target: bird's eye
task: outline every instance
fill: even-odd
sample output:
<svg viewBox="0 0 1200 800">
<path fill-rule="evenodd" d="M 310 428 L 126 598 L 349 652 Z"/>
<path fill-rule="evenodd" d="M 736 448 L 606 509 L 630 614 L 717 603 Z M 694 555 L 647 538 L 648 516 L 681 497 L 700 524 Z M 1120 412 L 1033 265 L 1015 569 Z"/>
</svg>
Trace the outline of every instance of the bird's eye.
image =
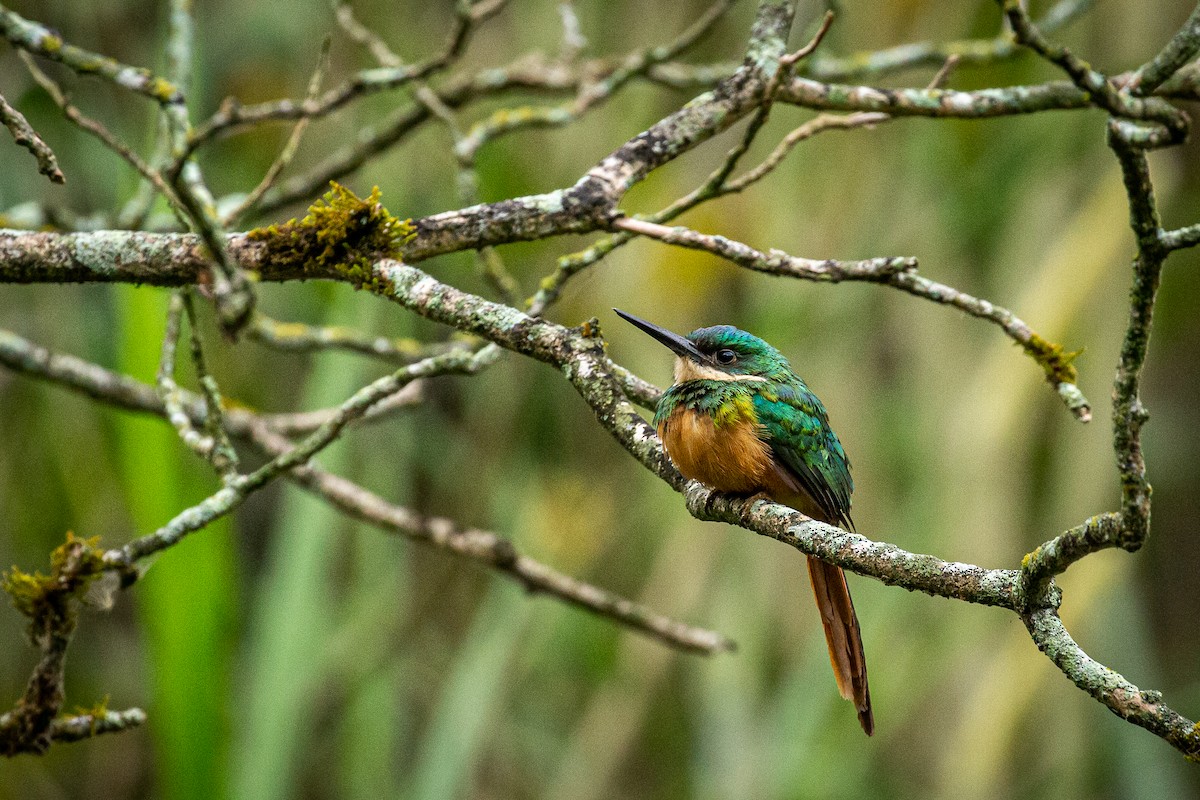
<svg viewBox="0 0 1200 800">
<path fill-rule="evenodd" d="M 733 350 L 727 349 L 722 349 L 715 354 L 715 359 L 719 364 L 726 365 L 733 364 L 737 359 L 737 355 Z"/>
</svg>

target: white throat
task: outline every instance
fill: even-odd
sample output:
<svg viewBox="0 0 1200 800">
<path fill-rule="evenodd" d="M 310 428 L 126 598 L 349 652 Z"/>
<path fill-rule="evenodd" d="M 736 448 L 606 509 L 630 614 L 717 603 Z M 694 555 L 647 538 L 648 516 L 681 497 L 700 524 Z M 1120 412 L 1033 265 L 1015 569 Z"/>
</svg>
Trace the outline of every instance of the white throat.
<svg viewBox="0 0 1200 800">
<path fill-rule="evenodd" d="M 677 357 L 675 362 L 674 375 L 675 384 L 698 380 L 731 381 L 755 381 L 766 382 L 765 378 L 755 375 L 742 375 L 729 373 L 707 365 L 700 364 L 690 359 L 682 357 Z"/>
</svg>

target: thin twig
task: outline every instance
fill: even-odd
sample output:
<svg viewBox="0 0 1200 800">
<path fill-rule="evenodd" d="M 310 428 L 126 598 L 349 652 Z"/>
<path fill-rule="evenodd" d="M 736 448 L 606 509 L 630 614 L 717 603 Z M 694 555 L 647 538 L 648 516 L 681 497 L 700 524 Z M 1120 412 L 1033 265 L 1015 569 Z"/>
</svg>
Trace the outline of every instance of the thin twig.
<svg viewBox="0 0 1200 800">
<path fill-rule="evenodd" d="M 1188 19 L 1163 49 L 1151 60 L 1138 69 L 1125 85 L 1130 90 L 1141 96 L 1147 96 L 1178 71 L 1200 51 L 1200 5 L 1197 5 Z"/>
<path fill-rule="evenodd" d="M 568 576 L 518 553 L 510 542 L 489 532 L 462 527 L 450 519 L 422 516 L 392 504 L 342 478 L 310 465 L 293 469 L 290 477 L 297 483 L 351 516 L 392 533 L 468 557 L 516 580 L 533 593 L 544 593 L 642 632 L 670 646 L 699 653 L 711 654 L 734 649 L 733 643 L 718 633 L 690 626 L 656 613 L 639 604 Z M 276 459 L 286 456 L 291 446 L 286 440 L 261 426 L 250 429 L 254 442 Z"/>
<path fill-rule="evenodd" d="M 294 126 L 281 152 L 269 167 L 257 185 L 248 193 L 244 199 L 222 217 L 222 225 L 227 228 L 233 226 L 260 202 L 264 194 L 271 189 L 284 169 L 291 163 L 299 149 L 300 143 L 304 133 L 311 121 L 310 117 L 302 117 Z M 309 81 L 307 99 L 312 100 L 317 96 L 329 62 L 329 52 L 332 39 L 328 37 L 323 42 L 316 65 Z"/>
<path fill-rule="evenodd" d="M 912 257 L 885 257 L 854 261 L 843 261 L 831 259 L 818 260 L 798 257 L 776 250 L 765 253 L 723 236 L 702 234 L 682 226 L 669 227 L 630 217 L 621 217 L 613 221 L 613 227 L 685 248 L 707 251 L 752 270 L 769 274 L 830 282 L 849 280 L 885 281 L 896 272 L 911 272 L 917 268 L 917 260 Z"/>
<path fill-rule="evenodd" d="M 728 152 L 724 161 L 701 186 L 652 215 L 633 217 L 651 223 L 665 223 L 708 201 L 742 191 L 765 177 L 778 167 L 799 143 L 825 131 L 870 127 L 893 119 L 890 115 L 877 112 L 858 112 L 844 115 L 823 113 L 792 130 L 759 165 L 731 182 L 729 177 L 751 145 L 766 119 L 771 104 L 765 104 L 752 119 L 739 143 Z M 560 295 L 566 283 L 579 272 L 596 263 L 635 237 L 633 232 L 624 229 L 597 240 L 584 250 L 560 257 L 555 270 L 542 284 L 527 305 L 527 313 L 540 317 Z M 929 88 L 937 88 L 945 82 L 958 62 L 955 57 L 950 57 L 932 80 Z M 833 18 L 826 14 L 826 21 Z"/>
<path fill-rule="evenodd" d="M 65 118 L 106 145 L 111 150 L 123 159 L 165 197 L 182 220 L 182 206 L 173 189 L 167 185 L 160 173 L 151 167 L 129 147 L 119 140 L 106 126 L 82 113 L 79 109 L 70 103 L 60 85 L 46 74 L 36 63 L 32 56 L 25 52 L 20 52 L 19 55 L 31 76 L 50 97 L 62 112 Z"/>
<path fill-rule="evenodd" d="M 262 344 L 282 351 L 306 353 L 335 349 L 367 355 L 397 364 L 405 364 L 467 346 L 465 342 L 428 343 L 408 338 L 392 338 L 364 333 L 355 329 L 339 326 L 315 326 L 297 322 L 281 322 L 256 311 L 246 329 L 246 334 L 252 339 Z"/>
<path fill-rule="evenodd" d="M 208 370 L 191 292 L 184 289 L 182 296 L 188 324 L 193 367 L 205 401 L 205 430 L 214 443 L 208 458 L 219 475 L 228 483 L 238 475 L 238 456 L 229 439 L 225 429 L 223 417 L 223 402 L 217 381 Z"/>
<path fill-rule="evenodd" d="M 216 443 L 213 438 L 196 430 L 184 408 L 182 392 L 174 377 L 177 345 L 184 311 L 183 290 L 177 290 L 171 294 L 166 321 L 166 328 L 161 349 L 159 365 L 156 378 L 156 383 L 160 397 L 166 410 L 168 420 L 176 430 L 182 442 L 204 460 L 211 460 Z"/>
<path fill-rule="evenodd" d="M 520 130 L 562 126 L 576 120 L 611 97 L 632 79 L 645 73 L 656 64 L 674 58 L 692 46 L 711 30 L 736 0 L 717 0 L 692 24 L 667 45 L 643 50 L 629 54 L 620 65 L 605 77 L 582 87 L 573 101 L 553 106 L 523 106 L 501 109 L 473 126 L 456 146 L 456 153 L 459 157 L 472 156 L 486 144 L 504 135 Z"/>
<path fill-rule="evenodd" d="M 65 177 L 58 165 L 56 157 L 52 150 L 31 126 L 21 112 L 9 104 L 2 94 L 0 94 L 0 122 L 8 129 L 16 144 L 28 150 L 36 159 L 39 173 L 47 176 L 52 182 L 60 184 L 65 183 Z"/>
<path fill-rule="evenodd" d="M 121 87 L 150 98 L 163 105 L 177 104 L 183 102 L 183 93 L 174 83 L 153 74 L 148 70 L 123 64 L 114 59 L 91 52 L 66 42 L 61 35 L 38 23 L 26 19 L 0 5 L 0 35 L 8 40 L 14 47 L 62 64 L 81 75 L 101 77 Z"/>
<path fill-rule="evenodd" d="M 299 102 L 287 99 L 245 106 L 232 99 L 225 102 L 215 115 L 196 126 L 183 150 L 175 156 L 180 161 L 189 158 L 195 150 L 213 138 L 225 136 L 265 122 L 320 118 L 329 115 L 353 101 L 369 94 L 401 88 L 436 74 L 460 56 L 473 30 L 504 7 L 508 0 L 482 0 L 464 11 L 461 5 L 456 12 L 455 23 L 442 50 L 424 61 L 408 66 L 388 67 L 361 71 L 348 81 L 310 100 Z"/>
</svg>

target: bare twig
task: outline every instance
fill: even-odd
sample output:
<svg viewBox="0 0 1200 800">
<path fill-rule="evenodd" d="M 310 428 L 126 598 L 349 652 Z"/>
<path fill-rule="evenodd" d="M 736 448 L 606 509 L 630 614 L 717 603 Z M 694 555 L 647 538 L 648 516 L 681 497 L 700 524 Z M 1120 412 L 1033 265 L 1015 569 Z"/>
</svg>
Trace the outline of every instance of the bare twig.
<svg viewBox="0 0 1200 800">
<path fill-rule="evenodd" d="M 245 330 L 248 336 L 264 345 L 284 351 L 304 353 L 330 349 L 338 349 L 370 356 L 398 364 L 408 364 L 418 360 L 466 346 L 465 342 L 426 343 L 411 339 L 369 335 L 353 329 L 339 326 L 313 326 L 296 322 L 279 322 L 257 311 Z"/>
<path fill-rule="evenodd" d="M 30 125 L 25 117 L 0 94 L 0 122 L 8 129 L 16 144 L 28 150 L 37 160 L 38 171 L 48 177 L 53 183 L 65 183 L 65 177 L 57 164 L 57 160 L 52 150 Z"/>
<path fill-rule="evenodd" d="M 216 447 L 216 440 L 210 435 L 202 434 L 196 430 L 184 408 L 183 394 L 174 377 L 176 352 L 184 310 L 183 290 L 177 290 L 171 294 L 167 316 L 166 329 L 161 350 L 160 361 L 156 379 L 157 388 L 169 421 L 175 428 L 182 442 L 190 449 L 203 459 L 212 461 Z"/>
<path fill-rule="evenodd" d="M 283 171 L 292 161 L 297 152 L 304 133 L 311 121 L 311 117 L 302 117 L 295 125 L 279 155 L 266 171 L 260 181 L 247 195 L 244 199 L 222 217 L 222 225 L 226 227 L 233 226 L 260 202 L 264 194 L 271 189 Z M 331 39 L 326 38 L 322 45 L 317 64 L 309 81 L 307 99 L 311 101 L 317 96 L 328 65 L 328 59 Z"/>
<path fill-rule="evenodd" d="M 130 148 L 122 142 L 103 124 L 85 115 L 69 102 L 62 88 L 40 68 L 27 52 L 20 52 L 20 56 L 25 66 L 35 81 L 45 90 L 67 119 L 100 141 L 129 164 L 172 203 L 172 208 L 183 211 L 173 189 L 167 185 L 158 171 L 153 169 Z"/>
<path fill-rule="evenodd" d="M 188 322 L 192 362 L 205 402 L 204 429 L 213 443 L 208 459 L 225 482 L 236 479 L 239 459 L 236 451 L 231 444 L 225 429 L 222 397 L 215 377 L 209 372 L 204 355 L 202 342 L 191 292 L 185 289 L 181 291 Z"/>
<path fill-rule="evenodd" d="M 517 552 L 510 542 L 489 532 L 463 527 L 449 519 L 422 516 L 392 504 L 342 478 L 311 466 L 294 469 L 291 476 L 299 484 L 346 513 L 386 531 L 466 556 L 522 583 L 530 592 L 547 594 L 640 631 L 668 645 L 690 651 L 709 654 L 734 649 L 731 641 L 714 632 L 689 626 L 656 613 L 636 603 L 558 572 Z M 251 428 L 252 439 L 266 452 L 278 459 L 290 452 L 290 443 L 259 424 Z"/>
</svg>

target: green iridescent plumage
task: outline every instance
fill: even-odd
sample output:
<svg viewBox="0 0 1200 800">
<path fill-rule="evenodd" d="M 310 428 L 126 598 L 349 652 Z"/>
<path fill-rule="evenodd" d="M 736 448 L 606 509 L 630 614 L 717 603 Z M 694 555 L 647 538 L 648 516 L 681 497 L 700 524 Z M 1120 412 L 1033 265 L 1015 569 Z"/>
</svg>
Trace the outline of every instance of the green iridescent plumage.
<svg viewBox="0 0 1200 800">
<path fill-rule="evenodd" d="M 788 471 L 834 523 L 851 530 L 850 510 L 853 487 L 849 461 L 839 440 L 829 424 L 826 410 L 778 350 L 758 337 L 731 326 L 716 326 L 695 330 L 685 338 L 700 352 L 713 359 L 724 350 L 733 352 L 733 362 L 714 366 L 735 379 L 694 379 L 675 384 L 662 396 L 654 420 L 656 427 L 681 406 L 711 416 L 718 427 L 749 418 L 760 427 L 776 461 Z"/>
<path fill-rule="evenodd" d="M 734 382 L 715 380 L 691 380 L 671 387 L 660 399 L 654 419 L 655 427 L 659 426 L 678 407 L 694 409 L 712 417 L 718 427 L 732 424 L 748 417 L 757 418 L 754 406 L 754 394 L 744 382 Z"/>
</svg>

